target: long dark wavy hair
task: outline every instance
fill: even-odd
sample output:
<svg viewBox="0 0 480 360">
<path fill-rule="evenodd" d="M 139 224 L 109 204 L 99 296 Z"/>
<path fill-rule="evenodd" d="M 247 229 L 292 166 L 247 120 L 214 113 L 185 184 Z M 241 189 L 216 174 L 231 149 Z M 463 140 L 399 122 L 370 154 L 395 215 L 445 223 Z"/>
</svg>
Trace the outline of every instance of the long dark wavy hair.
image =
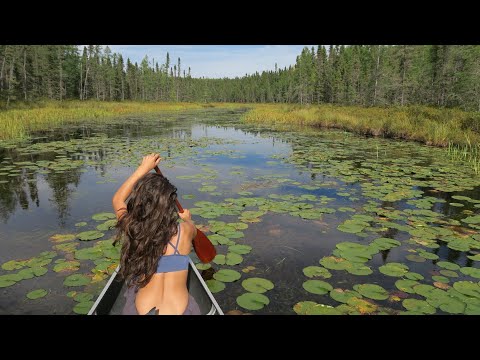
<svg viewBox="0 0 480 360">
<path fill-rule="evenodd" d="M 169 240 L 178 233 L 177 224 L 179 218 L 175 204 L 177 197 L 177 188 L 173 185 L 162 175 L 155 173 L 148 173 L 138 180 L 133 189 L 127 204 L 127 212 L 122 215 L 116 224 L 117 232 L 115 243 L 122 241 L 120 264 L 120 274 L 130 287 L 134 285 L 141 287 L 146 286 L 156 271 L 158 261 L 163 254 Z"/>
</svg>

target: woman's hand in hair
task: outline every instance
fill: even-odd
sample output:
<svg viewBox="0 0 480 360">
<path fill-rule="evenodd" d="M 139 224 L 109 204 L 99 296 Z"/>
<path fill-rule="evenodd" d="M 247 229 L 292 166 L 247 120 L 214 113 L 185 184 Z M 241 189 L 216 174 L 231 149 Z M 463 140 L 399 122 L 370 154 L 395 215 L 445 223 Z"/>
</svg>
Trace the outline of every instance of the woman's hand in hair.
<svg viewBox="0 0 480 360">
<path fill-rule="evenodd" d="M 152 153 L 143 157 L 142 162 L 139 167 L 138 170 L 143 173 L 145 174 L 152 170 L 153 169 L 160 163 L 161 159 L 160 154 L 156 153 Z"/>
</svg>

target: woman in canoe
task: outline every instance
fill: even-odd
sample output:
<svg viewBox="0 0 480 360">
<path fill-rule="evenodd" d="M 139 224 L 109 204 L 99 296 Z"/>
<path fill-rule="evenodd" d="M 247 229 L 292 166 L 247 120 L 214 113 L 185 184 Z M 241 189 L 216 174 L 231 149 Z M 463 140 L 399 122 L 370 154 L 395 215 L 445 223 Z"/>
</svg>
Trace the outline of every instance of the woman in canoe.
<svg viewBox="0 0 480 360">
<path fill-rule="evenodd" d="M 144 157 L 141 164 L 131 176 L 122 184 L 113 197 L 112 202 L 118 221 L 116 226 L 118 230 L 116 242 L 122 240 L 120 263 L 120 272 L 129 287 L 125 294 L 126 302 L 123 312 L 124 315 L 166 314 L 200 315 L 200 309 L 194 298 L 189 293 L 187 287 L 187 276 L 189 264 L 189 254 L 192 247 L 192 241 L 197 231 L 188 209 L 184 209 L 184 213 L 178 213 L 175 204 L 177 189 L 162 175 L 150 172 L 161 160 L 160 155 L 153 153 Z M 179 216 L 184 222 L 178 222 Z"/>
</svg>

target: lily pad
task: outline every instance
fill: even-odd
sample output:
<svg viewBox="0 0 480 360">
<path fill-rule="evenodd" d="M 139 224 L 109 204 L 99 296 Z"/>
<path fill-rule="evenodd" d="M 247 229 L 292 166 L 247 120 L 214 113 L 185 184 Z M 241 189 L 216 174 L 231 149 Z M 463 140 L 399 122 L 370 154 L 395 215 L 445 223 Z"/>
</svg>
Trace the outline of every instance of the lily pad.
<svg viewBox="0 0 480 360">
<path fill-rule="evenodd" d="M 225 289 L 225 285 L 224 283 L 214 279 L 209 279 L 211 280 L 207 280 L 206 283 L 209 289 L 212 293 L 217 293 Z"/>
<path fill-rule="evenodd" d="M 439 256 L 435 254 L 422 250 L 419 250 L 419 255 L 427 259 L 431 260 L 435 260 L 439 258 Z"/>
<path fill-rule="evenodd" d="M 242 281 L 242 286 L 248 291 L 254 293 L 263 293 L 270 290 L 274 288 L 274 284 L 269 280 L 261 278 L 255 277 L 251 278 L 249 278 Z"/>
<path fill-rule="evenodd" d="M 77 236 L 80 240 L 85 241 L 89 241 L 98 239 L 104 236 L 104 233 L 101 232 L 96 230 L 91 230 L 89 231 L 82 232 L 78 234 L 77 235 Z"/>
<path fill-rule="evenodd" d="M 84 292 L 82 293 L 77 293 L 77 294 L 73 296 L 74 301 L 79 302 L 85 302 L 89 301 L 93 299 L 93 294 L 88 293 Z"/>
<path fill-rule="evenodd" d="M 466 304 L 454 298 L 448 298 L 448 300 L 444 303 L 440 305 L 440 309 L 445 312 L 452 314 L 461 314 L 465 311 L 466 305 Z"/>
<path fill-rule="evenodd" d="M 363 264 L 356 263 L 352 263 L 352 266 L 347 268 L 346 269 L 347 272 L 353 275 L 357 275 L 361 276 L 368 275 L 372 274 L 373 272 L 370 267 L 367 266 Z"/>
<path fill-rule="evenodd" d="M 374 284 L 357 284 L 352 288 L 365 297 L 375 300 L 385 300 L 387 299 L 389 295 L 387 291 L 382 287 L 378 285 Z"/>
<path fill-rule="evenodd" d="M 105 257 L 115 260 L 121 259 L 120 258 L 121 249 L 120 246 L 114 246 L 110 244 L 110 246 L 106 248 L 103 249 L 103 253 L 105 256 Z"/>
<path fill-rule="evenodd" d="M 480 305 L 471 304 L 467 304 L 464 313 L 467 315 L 480 315 Z"/>
<path fill-rule="evenodd" d="M 361 295 L 357 292 L 353 290 L 346 290 L 338 288 L 331 290 L 330 293 L 331 298 L 339 302 L 343 303 L 347 303 L 350 298 L 354 297 L 358 298 L 362 298 L 362 295 Z"/>
<path fill-rule="evenodd" d="M 475 215 L 477 216 L 472 216 L 462 219 L 461 221 L 466 223 L 469 224 L 480 224 L 480 215 Z"/>
<path fill-rule="evenodd" d="M 104 212 L 103 213 L 99 213 L 92 216 L 92 219 L 96 221 L 104 221 L 112 219 L 116 219 L 116 215 L 114 213 Z"/>
<path fill-rule="evenodd" d="M 235 242 L 234 242 L 226 237 L 218 234 L 212 234 L 214 235 L 210 235 L 209 238 L 214 245 L 220 244 L 221 245 L 235 245 Z"/>
<path fill-rule="evenodd" d="M 57 235 L 53 235 L 50 239 L 55 242 L 59 242 L 70 241 L 75 239 L 75 235 L 73 234 L 55 234 Z"/>
<path fill-rule="evenodd" d="M 79 245 L 79 243 L 73 242 L 75 243 L 71 243 L 59 244 L 54 246 L 54 249 L 65 252 L 69 253 L 74 252 Z"/>
<path fill-rule="evenodd" d="M 336 307 L 336 308 L 341 314 L 346 315 L 360 315 L 361 313 L 354 308 L 354 307 L 347 304 L 342 304 Z"/>
<path fill-rule="evenodd" d="M 307 280 L 302 284 L 303 288 L 309 292 L 316 294 L 322 295 L 330 292 L 333 288 L 331 285 L 326 282 L 319 280 Z"/>
<path fill-rule="evenodd" d="M 460 293 L 465 295 L 470 296 L 477 298 L 480 298 L 480 286 L 479 284 L 468 281 L 458 281 L 453 284 L 453 288 Z"/>
<path fill-rule="evenodd" d="M 35 277 L 35 275 L 32 268 L 27 268 L 29 269 L 24 269 L 18 272 L 18 275 L 22 277 L 22 280 L 30 279 Z"/>
<path fill-rule="evenodd" d="M 42 276 L 47 273 L 48 269 L 40 266 L 38 267 L 33 267 L 32 270 L 35 276 L 38 277 Z"/>
<path fill-rule="evenodd" d="M 450 262 L 442 261 L 440 261 L 436 263 L 436 265 L 445 269 L 450 270 L 459 270 L 460 268 L 460 266 L 454 263 Z"/>
<path fill-rule="evenodd" d="M 326 269 L 321 267 L 315 266 L 309 266 L 303 269 L 303 271 L 304 275 L 310 278 L 317 277 L 321 277 L 327 279 L 331 277 L 333 275 Z"/>
<path fill-rule="evenodd" d="M 67 261 L 56 264 L 52 270 L 56 272 L 67 271 L 75 271 L 79 269 L 80 265 L 81 264 L 77 261 Z"/>
<path fill-rule="evenodd" d="M 244 236 L 243 232 L 237 231 L 219 231 L 220 234 L 231 239 L 238 239 L 244 237 Z"/>
<path fill-rule="evenodd" d="M 246 293 L 241 295 L 236 299 L 236 300 L 239 306 L 240 306 L 248 310 L 259 310 L 270 303 L 270 301 L 267 296 L 257 293 Z"/>
<path fill-rule="evenodd" d="M 412 299 L 406 299 L 404 300 L 403 300 L 402 304 L 407 310 L 412 311 L 418 312 L 426 314 L 434 314 L 436 311 L 436 309 L 425 301 L 424 300 Z"/>
<path fill-rule="evenodd" d="M 476 261 L 480 261 L 480 254 L 475 254 L 477 255 L 474 255 L 466 256 L 470 259 Z"/>
<path fill-rule="evenodd" d="M 320 304 L 316 304 L 308 309 L 306 313 L 308 315 L 339 315 L 343 314 L 340 311 L 333 307 L 328 305 Z"/>
<path fill-rule="evenodd" d="M 211 268 L 211 264 L 209 263 L 206 264 L 202 263 L 199 263 L 195 264 L 195 265 L 198 270 L 206 270 L 210 268 Z"/>
<path fill-rule="evenodd" d="M 21 261 L 11 260 L 10 261 L 3 263 L 1 267 L 4 270 L 10 271 L 20 269 L 24 267 L 25 267 L 25 261 Z"/>
<path fill-rule="evenodd" d="M 85 302 L 80 302 L 74 306 L 73 311 L 77 314 L 83 315 L 88 314 L 94 303 L 93 301 L 83 301 Z"/>
<path fill-rule="evenodd" d="M 66 286 L 70 287 L 83 286 L 89 284 L 91 281 L 90 277 L 80 274 L 73 274 L 65 278 L 63 285 Z"/>
<path fill-rule="evenodd" d="M 37 257 L 31 259 L 26 262 L 26 265 L 32 268 L 37 267 L 41 267 L 51 263 L 52 259 L 50 258 L 43 258 Z"/>
<path fill-rule="evenodd" d="M 237 223 L 230 223 L 229 225 L 233 227 L 237 230 L 244 230 L 248 228 L 248 225 L 244 223 L 239 222 Z"/>
<path fill-rule="evenodd" d="M 393 239 L 387 238 L 378 238 L 373 241 L 373 242 L 377 247 L 380 250 L 387 250 L 401 245 L 402 244 L 398 241 Z"/>
<path fill-rule="evenodd" d="M 240 244 L 236 244 L 228 247 L 228 251 L 234 253 L 239 254 L 241 255 L 250 253 L 250 252 L 252 249 L 252 247 L 248 245 Z"/>
<path fill-rule="evenodd" d="M 231 266 L 239 264 L 243 261 L 243 257 L 240 255 L 232 252 L 228 252 L 225 258 L 225 261 L 226 265 L 230 265 Z"/>
<path fill-rule="evenodd" d="M 414 289 L 415 293 L 425 297 L 429 297 L 431 294 L 433 290 L 434 292 L 436 288 L 430 285 L 424 284 L 421 284 L 413 286 L 413 291 Z"/>
<path fill-rule="evenodd" d="M 433 285 L 437 288 L 445 290 L 450 288 L 450 286 L 448 284 L 440 282 L 434 282 Z"/>
<path fill-rule="evenodd" d="M 221 269 L 214 274 L 213 277 L 215 279 L 222 282 L 233 282 L 241 278 L 241 274 L 238 272 L 234 270 L 226 269 Z"/>
<path fill-rule="evenodd" d="M 82 227 L 87 225 L 87 222 L 79 222 L 74 225 L 77 227 Z"/>
<path fill-rule="evenodd" d="M 108 220 L 103 223 L 96 226 L 96 229 L 100 231 L 107 231 L 115 227 L 117 220 L 115 219 L 110 219 L 112 220 Z"/>
<path fill-rule="evenodd" d="M 7 277 L 7 275 L 2 275 L 4 276 L 0 276 L 0 288 L 7 287 L 14 285 L 17 281 L 15 281 Z"/>
<path fill-rule="evenodd" d="M 462 267 L 459 271 L 468 276 L 469 276 L 480 279 L 480 269 L 471 267 Z"/>
<path fill-rule="evenodd" d="M 427 260 L 423 257 L 419 255 L 415 254 L 410 254 L 406 256 L 407 259 L 411 261 L 421 263 L 426 261 Z"/>
<path fill-rule="evenodd" d="M 456 272 L 449 270 L 440 270 L 440 274 L 441 274 L 447 277 L 456 277 L 454 278 L 458 277 L 458 274 Z"/>
<path fill-rule="evenodd" d="M 101 249 L 100 248 L 92 247 L 88 247 L 90 248 L 85 248 L 75 251 L 75 258 L 79 260 L 93 260 L 98 259 L 103 257 L 103 253 Z"/>
<path fill-rule="evenodd" d="M 293 310 L 299 315 L 306 315 L 307 311 L 314 306 L 318 304 L 316 302 L 308 301 L 304 301 L 302 302 L 298 302 L 298 303 L 294 305 Z"/>
<path fill-rule="evenodd" d="M 361 314 L 369 314 L 373 313 L 378 310 L 378 305 L 375 304 L 370 301 L 363 299 L 353 297 L 349 299 L 348 298 L 347 304 L 353 307 Z"/>
<path fill-rule="evenodd" d="M 41 298 L 47 295 L 47 290 L 43 289 L 38 289 L 33 291 L 32 291 L 27 294 L 26 297 L 29 299 L 34 300 L 40 298 Z"/>
<path fill-rule="evenodd" d="M 448 283 L 450 281 L 449 278 L 442 276 L 438 276 L 439 275 L 435 276 L 432 276 L 432 279 L 436 282 L 444 283 Z"/>
<path fill-rule="evenodd" d="M 365 227 L 365 226 L 355 223 L 345 223 L 338 226 L 337 229 L 343 232 L 350 233 L 360 233 Z"/>
<path fill-rule="evenodd" d="M 349 267 L 351 266 L 351 262 L 342 258 L 335 257 L 333 256 L 328 256 L 330 257 L 325 257 L 323 258 L 319 261 L 321 265 L 328 269 L 335 270 L 344 270 Z"/>
<path fill-rule="evenodd" d="M 424 279 L 423 275 L 413 272 L 409 272 L 405 274 L 404 277 L 410 280 L 422 280 Z"/>
<path fill-rule="evenodd" d="M 246 273 L 250 273 L 248 272 L 255 270 L 255 267 L 251 266 L 247 266 L 246 268 L 242 269 L 242 272 Z"/>
<path fill-rule="evenodd" d="M 407 293 L 411 293 L 411 294 L 415 293 L 413 286 L 420 284 L 417 282 L 419 281 L 410 280 L 406 280 L 400 279 L 402 280 L 397 280 L 395 283 L 395 285 L 399 290 Z"/>
<path fill-rule="evenodd" d="M 213 260 L 212 261 L 216 264 L 221 265 L 225 265 L 226 261 L 226 259 L 225 255 L 221 254 L 217 254 Z"/>
<path fill-rule="evenodd" d="M 393 263 L 388 263 L 385 265 L 379 267 L 379 271 L 384 274 L 388 276 L 396 277 L 400 277 L 404 275 L 408 272 L 409 267 L 403 264 L 397 263 L 391 262 Z"/>
</svg>

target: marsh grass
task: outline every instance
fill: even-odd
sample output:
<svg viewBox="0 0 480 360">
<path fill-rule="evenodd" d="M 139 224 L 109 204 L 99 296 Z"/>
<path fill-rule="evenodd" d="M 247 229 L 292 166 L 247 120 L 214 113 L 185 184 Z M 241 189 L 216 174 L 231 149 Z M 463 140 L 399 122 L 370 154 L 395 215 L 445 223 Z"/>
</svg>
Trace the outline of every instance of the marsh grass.
<svg viewBox="0 0 480 360">
<path fill-rule="evenodd" d="M 55 127 L 61 126 L 68 123 L 80 122 L 87 119 L 102 119 L 119 116 L 135 114 L 153 113 L 167 111 L 172 111 L 193 110 L 216 107 L 227 108 L 238 108 L 242 105 L 236 104 L 206 103 L 157 103 L 123 102 L 72 101 L 56 102 L 51 101 L 49 102 L 39 102 L 32 105 L 20 105 L 14 109 L 0 111 L 0 140 L 22 139 L 27 138 L 32 131 L 41 130 L 46 130 Z"/>
<path fill-rule="evenodd" d="M 473 144 L 469 143 L 462 146 L 451 143 L 448 144 L 447 151 L 449 156 L 452 161 L 462 162 L 469 164 L 473 168 L 474 172 L 478 175 L 480 174 L 480 144 Z"/>
<path fill-rule="evenodd" d="M 245 122 L 256 123 L 295 124 L 341 129 L 365 135 L 412 140 L 418 141 L 428 145 L 446 147 L 451 143 L 457 145 L 476 144 L 480 143 L 480 112 L 466 112 L 456 109 L 435 108 L 423 106 L 415 106 L 382 108 L 350 106 L 336 106 L 330 105 L 308 106 L 266 104 L 254 106 L 256 107 L 242 116 Z"/>
<path fill-rule="evenodd" d="M 317 127 L 334 128 L 369 136 L 377 136 L 418 141 L 424 144 L 447 148 L 447 153 L 453 161 L 461 161 L 469 164 L 477 174 L 480 174 L 480 112 L 467 112 L 456 109 L 435 108 L 423 106 L 391 107 L 387 108 L 368 108 L 352 106 L 341 106 L 325 105 L 315 106 L 281 105 L 269 104 L 267 105 L 258 105 L 253 109 L 243 115 L 242 119 L 249 123 L 267 123 L 279 125 L 296 124 Z"/>
</svg>

